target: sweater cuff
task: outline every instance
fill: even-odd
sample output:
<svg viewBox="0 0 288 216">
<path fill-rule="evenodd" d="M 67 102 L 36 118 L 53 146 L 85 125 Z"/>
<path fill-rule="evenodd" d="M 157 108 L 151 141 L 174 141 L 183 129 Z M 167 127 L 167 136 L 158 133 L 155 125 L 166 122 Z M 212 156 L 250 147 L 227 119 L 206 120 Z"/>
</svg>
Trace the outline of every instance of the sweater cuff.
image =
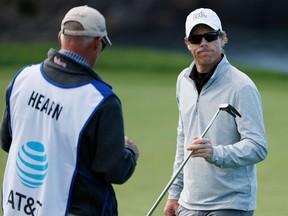
<svg viewBox="0 0 288 216">
<path fill-rule="evenodd" d="M 135 162 L 137 162 L 136 155 L 134 151 L 130 148 L 129 147 L 128 145 L 125 145 L 125 149 L 126 149 L 130 152 L 132 153 L 133 157 Z"/>
</svg>

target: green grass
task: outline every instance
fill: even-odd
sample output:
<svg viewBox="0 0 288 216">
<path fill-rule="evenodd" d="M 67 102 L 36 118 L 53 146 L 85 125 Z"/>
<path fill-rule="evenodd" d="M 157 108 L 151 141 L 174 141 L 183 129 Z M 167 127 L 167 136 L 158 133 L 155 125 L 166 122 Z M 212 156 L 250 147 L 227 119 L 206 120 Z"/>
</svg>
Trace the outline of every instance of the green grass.
<svg viewBox="0 0 288 216">
<path fill-rule="evenodd" d="M 119 214 L 125 216 L 145 215 L 151 207 L 167 183 L 171 175 L 174 158 L 176 139 L 176 129 L 178 116 L 175 97 L 175 84 L 178 73 L 191 62 L 190 56 L 179 53 L 150 49 L 123 49 L 119 47 L 114 47 L 103 52 L 95 69 L 99 72 L 103 79 L 112 85 L 122 102 L 125 121 L 125 133 L 138 144 L 141 153 L 135 173 L 124 185 L 116 185 L 115 187 L 119 203 Z M 269 147 L 268 159 L 258 165 L 258 196 L 255 216 L 285 215 L 288 209 L 287 204 L 288 187 L 285 185 L 288 180 L 288 174 L 285 163 L 287 156 L 288 146 L 285 140 L 287 129 L 288 116 L 286 112 L 288 105 L 288 76 L 270 73 L 267 69 L 263 70 L 237 65 L 254 80 L 262 96 L 264 115 Z M 5 89 L 16 72 L 26 64 L 39 62 L 46 57 L 47 50 L 54 44 L 32 44 L 25 45 L 21 44 L 7 45 L 2 44 L 0 48 L 0 111 L 3 110 Z M 0 150 L 0 183 L 1 183 L 5 164 L 6 154 Z M 165 197 L 156 210 L 154 215 L 161 215 L 165 202 Z"/>
</svg>

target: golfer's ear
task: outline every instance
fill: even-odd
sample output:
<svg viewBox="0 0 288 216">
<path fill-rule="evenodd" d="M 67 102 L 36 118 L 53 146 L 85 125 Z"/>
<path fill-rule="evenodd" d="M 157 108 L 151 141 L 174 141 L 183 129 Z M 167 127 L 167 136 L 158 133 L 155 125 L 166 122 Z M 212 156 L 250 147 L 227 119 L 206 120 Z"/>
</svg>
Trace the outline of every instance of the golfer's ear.
<svg viewBox="0 0 288 216">
<path fill-rule="evenodd" d="M 188 38 L 186 37 L 184 37 L 184 42 L 187 46 L 189 43 Z"/>
<path fill-rule="evenodd" d="M 228 41 L 228 38 L 226 33 L 224 30 L 221 34 L 221 44 L 223 48 L 224 46 Z"/>
<path fill-rule="evenodd" d="M 185 36 L 184 41 L 189 51 L 190 50 L 191 52 L 191 46 L 190 48 L 191 43 L 189 41 L 187 37 L 186 38 Z"/>
</svg>

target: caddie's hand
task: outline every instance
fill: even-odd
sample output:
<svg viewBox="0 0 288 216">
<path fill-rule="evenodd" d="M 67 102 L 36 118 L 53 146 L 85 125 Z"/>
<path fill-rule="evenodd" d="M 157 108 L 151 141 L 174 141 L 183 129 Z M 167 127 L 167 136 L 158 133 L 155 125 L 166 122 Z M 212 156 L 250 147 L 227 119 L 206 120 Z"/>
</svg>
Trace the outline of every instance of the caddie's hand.
<svg viewBox="0 0 288 216">
<path fill-rule="evenodd" d="M 178 200 L 174 200 L 170 199 L 169 201 L 168 199 L 164 208 L 164 215 L 167 216 L 176 216 L 176 212 L 179 206 Z"/>
<path fill-rule="evenodd" d="M 134 152 L 136 159 L 136 161 L 139 157 L 140 153 L 138 148 L 134 142 L 135 141 L 130 140 L 129 138 L 125 136 L 125 144 L 126 148 L 128 148 Z"/>
<path fill-rule="evenodd" d="M 209 139 L 194 137 L 194 139 L 191 145 L 187 147 L 187 150 L 192 151 L 192 156 L 193 158 L 200 157 L 204 158 L 206 161 L 210 161 L 212 160 L 213 152 L 213 148 L 211 143 Z"/>
</svg>

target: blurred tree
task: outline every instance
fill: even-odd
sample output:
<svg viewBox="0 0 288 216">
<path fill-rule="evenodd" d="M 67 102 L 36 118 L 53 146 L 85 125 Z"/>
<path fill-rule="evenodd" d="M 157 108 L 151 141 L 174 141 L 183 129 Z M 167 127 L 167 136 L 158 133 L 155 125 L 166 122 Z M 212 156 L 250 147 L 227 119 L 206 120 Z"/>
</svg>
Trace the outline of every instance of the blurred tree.
<svg viewBox="0 0 288 216">
<path fill-rule="evenodd" d="M 162 40 L 167 39 L 176 34 L 182 37 L 184 32 L 184 24 L 186 16 L 193 10 L 199 7 L 208 7 L 216 11 L 222 19 L 224 29 L 228 28 L 233 30 L 242 29 L 250 29 L 254 31 L 267 31 L 271 30 L 276 31 L 287 31 L 285 22 L 288 17 L 288 2 L 284 1 L 252 0 L 254 1 L 245 0 L 241 1 L 221 0 L 217 1 L 207 0 L 125 0 L 53 0 L 46 1 L 25 0 L 1 0 L 0 5 L 0 26 L 1 28 L 0 41 L 54 40 L 60 28 L 60 22 L 67 11 L 72 7 L 79 5 L 87 5 L 97 8 L 106 18 L 109 34 L 116 38 L 125 38 L 132 40 L 142 38 L 141 40 L 147 39 L 162 35 Z"/>
</svg>

